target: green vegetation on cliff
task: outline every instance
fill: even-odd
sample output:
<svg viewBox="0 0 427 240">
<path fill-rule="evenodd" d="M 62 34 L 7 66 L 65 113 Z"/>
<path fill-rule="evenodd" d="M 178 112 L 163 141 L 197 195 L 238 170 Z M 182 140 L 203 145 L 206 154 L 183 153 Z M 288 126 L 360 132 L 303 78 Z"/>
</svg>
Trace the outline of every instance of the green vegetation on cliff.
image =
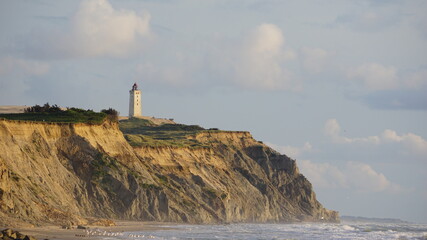
<svg viewBox="0 0 427 240">
<path fill-rule="evenodd" d="M 120 130 L 123 132 L 126 139 L 132 146 L 143 146 L 160 147 L 164 146 L 179 147 L 207 147 L 207 145 L 201 143 L 196 140 L 187 138 L 189 137 L 203 131 L 207 131 L 205 129 L 197 125 L 172 124 L 154 125 L 150 120 L 135 118 L 131 118 L 129 119 L 120 121 L 119 124 Z"/>
<path fill-rule="evenodd" d="M 72 108 L 62 109 L 55 105 L 51 106 L 47 103 L 42 106 L 37 105 L 27 108 L 24 113 L 0 114 L 0 118 L 12 120 L 31 121 L 53 122 L 68 123 L 79 123 L 100 124 L 106 120 L 107 118 L 113 121 L 117 121 L 117 111 L 111 108 L 106 110 L 105 109 L 100 112 L 95 112 L 92 110 L 87 110 L 76 108 Z"/>
<path fill-rule="evenodd" d="M 3 118 L 11 120 L 37 121 L 50 122 L 75 123 L 85 123 L 100 124 L 105 120 L 107 115 L 104 113 L 99 113 L 88 110 L 75 109 L 69 109 L 64 111 L 58 112 L 53 112 L 51 113 L 47 112 L 43 112 L 11 114 L 0 114 L 0 118 Z"/>
</svg>

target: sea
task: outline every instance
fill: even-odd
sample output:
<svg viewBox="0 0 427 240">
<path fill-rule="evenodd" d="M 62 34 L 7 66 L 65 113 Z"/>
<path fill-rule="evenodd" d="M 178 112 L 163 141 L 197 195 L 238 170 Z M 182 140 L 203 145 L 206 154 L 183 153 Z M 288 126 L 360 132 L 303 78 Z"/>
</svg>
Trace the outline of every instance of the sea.
<svg viewBox="0 0 427 240">
<path fill-rule="evenodd" d="M 183 239 L 187 240 L 194 239 L 236 239 L 265 240 L 270 239 L 291 240 L 344 240 L 365 239 L 380 240 L 387 239 L 410 240 L 414 239 L 419 240 L 427 240 L 427 224 L 401 223 L 382 223 L 344 222 L 339 224 L 325 223 L 310 223 L 288 224 L 238 224 L 216 225 L 160 225 L 161 229 L 148 231 L 126 232 L 108 236 L 108 233 L 99 233 L 104 235 L 99 237 L 102 239 Z"/>
</svg>

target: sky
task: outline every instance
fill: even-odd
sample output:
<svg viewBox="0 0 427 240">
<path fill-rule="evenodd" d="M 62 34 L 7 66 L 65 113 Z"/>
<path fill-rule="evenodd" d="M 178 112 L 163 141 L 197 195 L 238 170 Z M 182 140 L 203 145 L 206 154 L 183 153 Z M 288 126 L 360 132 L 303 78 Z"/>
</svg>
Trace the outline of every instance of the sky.
<svg viewBox="0 0 427 240">
<path fill-rule="evenodd" d="M 117 109 L 123 116 L 128 114 L 129 91 L 135 81 L 142 91 L 143 115 L 174 119 L 179 123 L 199 125 L 206 128 L 250 131 L 256 139 L 295 159 L 301 172 L 312 182 L 319 201 L 327 208 L 340 211 L 340 215 L 393 218 L 416 222 L 427 222 L 427 17 L 427 0 L 297 0 L 293 1 L 269 0 L 70 0 L 0 0 L 0 105 L 31 105 L 48 103 L 62 106 L 99 110 L 111 107 Z"/>
</svg>

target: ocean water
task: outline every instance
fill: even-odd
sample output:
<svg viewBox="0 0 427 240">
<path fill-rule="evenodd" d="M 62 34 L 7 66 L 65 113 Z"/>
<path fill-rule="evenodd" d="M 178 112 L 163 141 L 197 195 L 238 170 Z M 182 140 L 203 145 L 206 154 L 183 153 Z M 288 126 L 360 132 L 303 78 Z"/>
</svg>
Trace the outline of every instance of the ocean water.
<svg viewBox="0 0 427 240">
<path fill-rule="evenodd" d="M 218 225 L 162 225 L 164 230 L 129 232 L 122 233 L 116 236 L 102 236 L 102 239 L 200 239 L 249 239 L 253 240 L 276 239 L 314 240 L 319 239 L 334 239 L 338 240 L 346 239 L 350 240 L 357 239 L 371 239 L 375 240 L 392 239 L 407 240 L 411 239 L 423 240 L 427 240 L 427 224 L 395 223 L 364 223 L 346 222 L 339 224 L 317 223 L 291 224 L 240 224 Z"/>
</svg>

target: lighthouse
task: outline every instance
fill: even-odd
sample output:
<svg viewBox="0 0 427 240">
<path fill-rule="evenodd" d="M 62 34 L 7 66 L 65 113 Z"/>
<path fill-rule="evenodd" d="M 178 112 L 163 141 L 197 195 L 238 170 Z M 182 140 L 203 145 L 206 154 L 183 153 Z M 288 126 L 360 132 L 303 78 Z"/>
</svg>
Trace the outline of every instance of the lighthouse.
<svg viewBox="0 0 427 240">
<path fill-rule="evenodd" d="M 142 109 L 141 92 L 138 88 L 138 84 L 134 83 L 131 90 L 129 91 L 130 95 L 129 108 L 129 117 L 138 117 L 142 116 Z"/>
</svg>

